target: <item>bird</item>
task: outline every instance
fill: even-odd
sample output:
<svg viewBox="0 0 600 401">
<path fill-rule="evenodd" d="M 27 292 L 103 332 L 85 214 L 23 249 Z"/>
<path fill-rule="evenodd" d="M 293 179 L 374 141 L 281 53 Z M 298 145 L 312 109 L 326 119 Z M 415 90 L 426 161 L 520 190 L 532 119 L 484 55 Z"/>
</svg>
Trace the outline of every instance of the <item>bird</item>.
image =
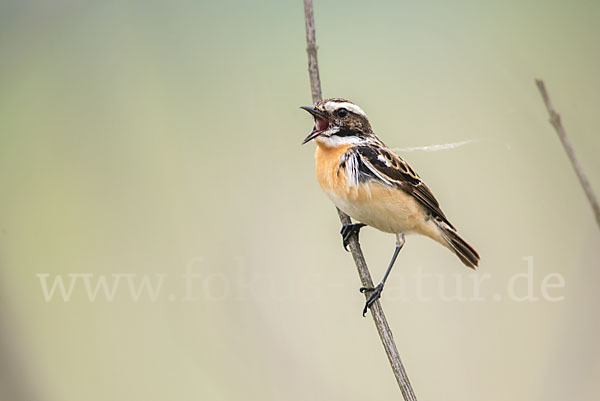
<svg viewBox="0 0 600 401">
<path fill-rule="evenodd" d="M 344 224 L 341 230 L 343 246 L 346 250 L 351 238 L 358 235 L 361 228 L 368 226 L 396 236 L 396 246 L 390 262 L 381 281 L 375 287 L 361 287 L 359 292 L 368 294 L 363 311 L 363 317 L 375 301 L 379 299 L 392 268 L 405 242 L 405 235 L 419 234 L 430 238 L 454 252 L 463 264 L 475 270 L 479 263 L 480 257 L 476 250 L 458 234 L 456 229 L 445 215 L 433 193 L 406 161 L 388 148 L 374 132 L 366 114 L 357 104 L 343 98 L 330 98 L 318 101 L 312 106 L 300 106 L 314 117 L 314 128 L 303 141 L 303 145 L 311 141 L 316 141 L 315 162 L 317 180 L 328 198 L 341 210 L 358 223 Z"/>
</svg>

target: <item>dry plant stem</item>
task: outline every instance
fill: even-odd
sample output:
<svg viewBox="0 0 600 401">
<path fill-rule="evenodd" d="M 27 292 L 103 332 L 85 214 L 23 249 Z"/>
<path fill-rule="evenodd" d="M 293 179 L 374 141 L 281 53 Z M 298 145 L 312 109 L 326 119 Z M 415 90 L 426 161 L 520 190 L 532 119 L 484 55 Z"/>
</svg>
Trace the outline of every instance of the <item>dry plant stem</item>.
<svg viewBox="0 0 600 401">
<path fill-rule="evenodd" d="M 417 400 L 402 363 L 390 329 L 379 300 L 377 300 L 370 308 L 371 314 L 395 376 L 403 396 L 406 401 L 415 401 Z M 317 50 L 315 34 L 315 29 L 312 0 L 304 0 L 308 62 L 311 88 L 313 102 L 315 103 L 322 98 L 321 89 L 317 59 Z M 349 247 L 358 271 L 362 285 L 365 287 L 373 287 L 374 285 L 356 235 L 350 239 Z M 351 223 L 350 217 L 337 208 L 337 211 L 342 225 Z"/>
<path fill-rule="evenodd" d="M 305 21 L 308 62 L 309 74 L 311 89 L 313 104 L 322 99 L 321 85 L 318 66 L 317 55 L 317 49 L 315 33 L 315 27 L 312 0 L 304 0 Z"/>
<path fill-rule="evenodd" d="M 581 184 L 586 194 L 596 218 L 597 223 L 600 229 L 600 208 L 598 201 L 584 172 L 575 154 L 562 124 L 559 113 L 554 109 L 542 79 L 536 79 L 535 81 L 550 116 L 549 121 L 557 133 L 578 177 Z"/>
</svg>

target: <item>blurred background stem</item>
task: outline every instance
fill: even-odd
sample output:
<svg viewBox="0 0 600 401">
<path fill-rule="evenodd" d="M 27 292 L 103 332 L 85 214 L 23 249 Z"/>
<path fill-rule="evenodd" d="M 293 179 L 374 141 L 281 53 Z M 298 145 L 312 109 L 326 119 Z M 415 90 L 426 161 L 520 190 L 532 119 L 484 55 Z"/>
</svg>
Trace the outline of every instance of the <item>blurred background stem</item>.
<svg viewBox="0 0 600 401">
<path fill-rule="evenodd" d="M 550 99 L 543 80 L 541 79 L 536 79 L 535 81 L 550 116 L 549 122 L 554 128 L 569 158 L 593 210 L 597 223 L 600 229 L 600 207 L 596 196 L 575 154 L 561 121 L 560 115 L 554 108 Z"/>
</svg>

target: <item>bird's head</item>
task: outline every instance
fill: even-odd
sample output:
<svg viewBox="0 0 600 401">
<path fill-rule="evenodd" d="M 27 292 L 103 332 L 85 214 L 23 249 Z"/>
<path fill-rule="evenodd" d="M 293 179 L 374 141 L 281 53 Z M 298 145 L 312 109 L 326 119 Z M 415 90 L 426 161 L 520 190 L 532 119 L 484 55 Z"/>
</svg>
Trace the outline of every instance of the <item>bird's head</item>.
<svg viewBox="0 0 600 401">
<path fill-rule="evenodd" d="M 302 106 L 301 108 L 310 113 L 314 118 L 315 124 L 312 131 L 304 140 L 302 145 L 314 139 L 327 146 L 333 146 L 347 144 L 356 144 L 364 142 L 374 135 L 367 117 L 363 110 L 357 105 L 346 99 L 334 98 L 321 100 L 313 106 Z"/>
</svg>

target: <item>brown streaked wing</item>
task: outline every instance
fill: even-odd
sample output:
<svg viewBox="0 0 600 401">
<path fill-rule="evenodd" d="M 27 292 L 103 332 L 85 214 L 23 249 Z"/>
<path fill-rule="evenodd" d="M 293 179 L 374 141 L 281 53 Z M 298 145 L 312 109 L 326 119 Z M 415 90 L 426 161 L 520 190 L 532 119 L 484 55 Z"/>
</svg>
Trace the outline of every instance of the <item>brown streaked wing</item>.
<svg viewBox="0 0 600 401">
<path fill-rule="evenodd" d="M 431 191 L 409 165 L 408 163 L 399 156 L 378 144 L 355 146 L 355 150 L 362 160 L 363 168 L 370 170 L 371 175 L 379 176 L 383 181 L 387 181 L 408 193 L 412 195 L 431 212 L 433 216 L 439 218 L 453 228 L 452 224 L 450 223 L 441 209 L 439 203 Z"/>
</svg>

